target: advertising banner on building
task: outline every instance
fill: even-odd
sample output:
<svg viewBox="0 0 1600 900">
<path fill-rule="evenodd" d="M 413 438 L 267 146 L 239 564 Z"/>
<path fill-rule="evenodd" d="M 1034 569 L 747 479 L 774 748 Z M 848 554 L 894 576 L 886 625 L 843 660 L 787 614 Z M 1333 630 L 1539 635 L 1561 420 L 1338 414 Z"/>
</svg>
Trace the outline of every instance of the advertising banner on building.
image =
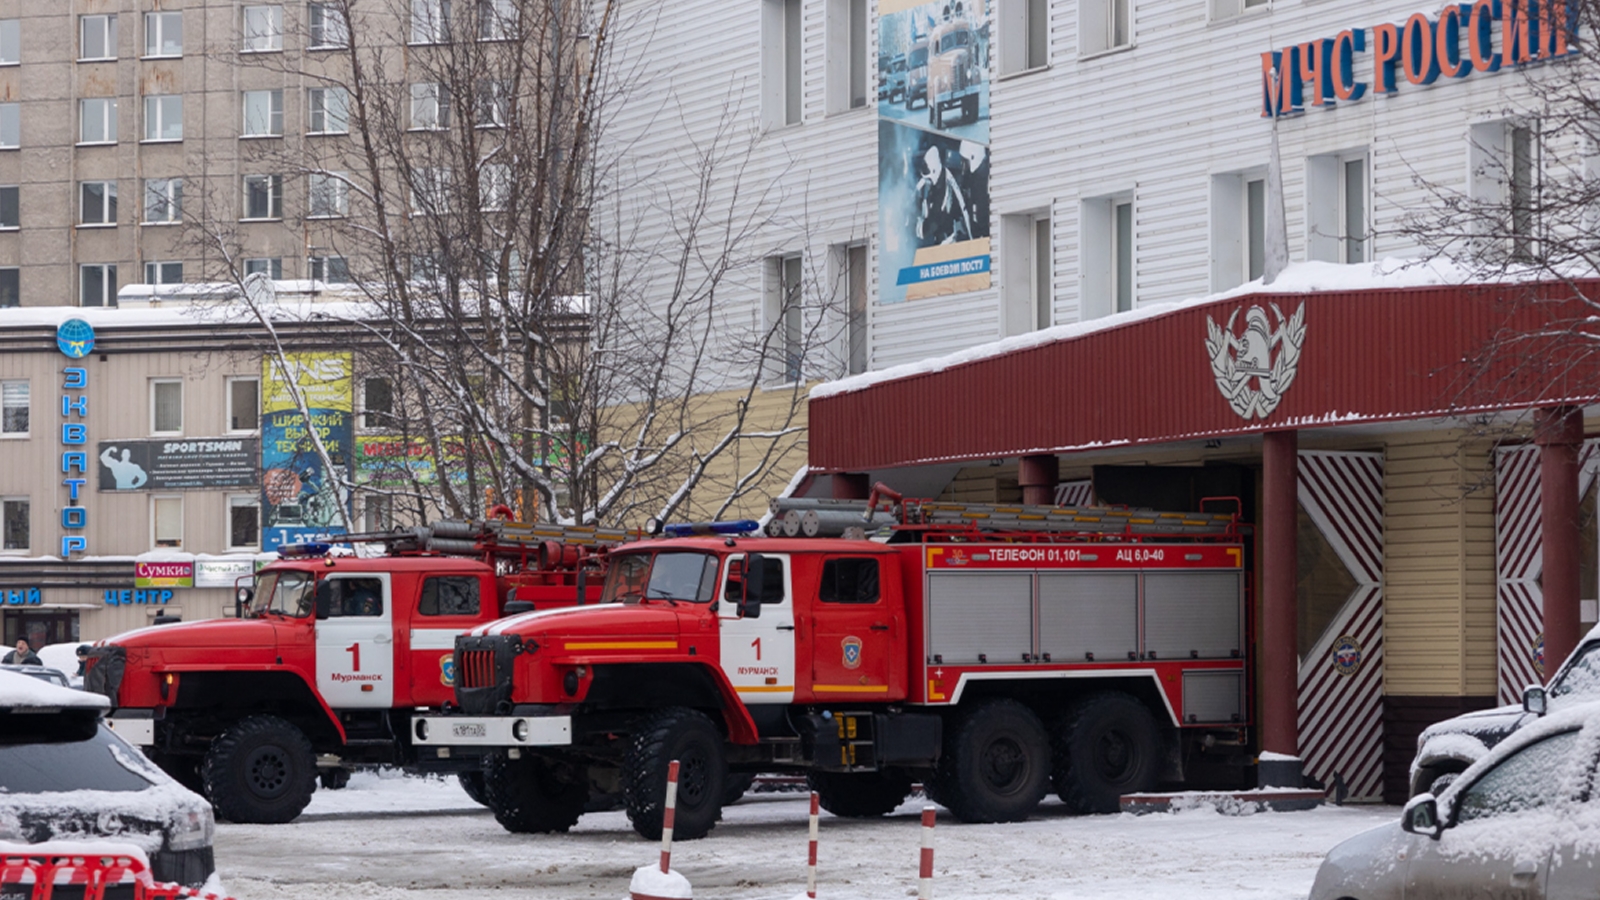
<svg viewBox="0 0 1600 900">
<path fill-rule="evenodd" d="M 270 356 L 263 363 L 261 462 L 262 484 L 262 550 L 272 550 L 284 544 L 302 542 L 325 536 L 346 533 L 345 523 L 349 508 L 349 494 L 346 487 L 354 448 L 352 354 L 333 352 L 287 354 L 282 367 Z M 314 427 L 333 466 L 328 472 L 317 452 L 310 431 Z M 302 414 L 290 385 L 296 387 L 307 409 Z"/>
<path fill-rule="evenodd" d="M 140 589 L 157 588 L 189 588 L 194 586 L 195 563 L 191 560 L 187 561 L 166 560 L 168 561 L 135 561 L 135 587 Z"/>
<path fill-rule="evenodd" d="M 878 36 L 879 114 L 879 302 L 890 303 L 987 289 L 990 285 L 989 154 L 990 17 L 987 0 L 880 0 Z"/>
<path fill-rule="evenodd" d="M 98 490 L 106 492 L 144 490 L 155 491 L 252 487 L 258 484 L 259 444 L 257 438 L 219 438 L 209 439 L 101 441 L 97 446 Z"/>
<path fill-rule="evenodd" d="M 194 588 L 231 588 L 235 586 L 239 578 L 253 575 L 258 567 L 258 560 L 247 556 L 230 558 L 204 557 L 197 558 L 194 564 Z"/>
</svg>

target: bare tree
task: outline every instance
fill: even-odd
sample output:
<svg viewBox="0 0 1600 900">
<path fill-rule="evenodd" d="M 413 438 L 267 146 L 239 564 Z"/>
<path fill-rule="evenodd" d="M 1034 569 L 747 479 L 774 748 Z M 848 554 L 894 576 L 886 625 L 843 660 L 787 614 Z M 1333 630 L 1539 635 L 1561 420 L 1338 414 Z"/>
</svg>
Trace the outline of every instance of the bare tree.
<svg viewBox="0 0 1600 900">
<path fill-rule="evenodd" d="M 811 363 L 837 342 L 836 287 L 821 276 L 767 282 L 765 233 L 788 203 L 778 179 L 752 177 L 746 167 L 759 134 L 731 114 L 722 129 L 687 144 L 679 158 L 642 163 L 607 135 L 607 125 L 640 74 L 614 61 L 609 47 L 620 24 L 617 0 L 585 5 L 543 0 L 323 0 L 288 30 L 304 29 L 318 50 L 252 56 L 247 65 L 276 70 L 306 92 L 310 131 L 298 139 L 249 144 L 250 171 L 274 173 L 240 185 L 206 183 L 186 227 L 218 278 L 243 287 L 247 273 L 237 203 L 280 203 L 284 225 L 303 234 L 316 279 L 353 302 L 289 308 L 246 301 L 237 311 L 262 320 L 316 317 L 358 353 L 358 364 L 388 408 L 369 412 L 404 446 L 431 459 L 436 476 L 354 489 L 394 495 L 418 515 L 478 516 L 489 503 L 509 503 L 524 517 L 627 524 L 699 510 L 725 512 L 793 467 Z M 660 169 L 694 172 L 694 192 L 668 196 Z"/>
</svg>

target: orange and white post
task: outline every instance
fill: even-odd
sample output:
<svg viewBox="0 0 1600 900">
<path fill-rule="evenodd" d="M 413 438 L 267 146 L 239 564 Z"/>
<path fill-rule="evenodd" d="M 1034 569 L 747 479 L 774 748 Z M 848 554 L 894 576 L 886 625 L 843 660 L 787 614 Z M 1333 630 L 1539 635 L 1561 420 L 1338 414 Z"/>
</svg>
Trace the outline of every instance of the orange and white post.
<svg viewBox="0 0 1600 900">
<path fill-rule="evenodd" d="M 918 900 L 931 900 L 932 895 L 934 846 L 933 841 L 936 811 L 936 807 L 930 805 L 924 807 L 921 818 L 922 826 L 922 840 L 920 858 Z"/>
<path fill-rule="evenodd" d="M 806 897 L 812 900 L 816 899 L 818 842 L 819 830 L 819 793 L 813 790 L 810 794 L 809 823 L 809 838 Z"/>
<path fill-rule="evenodd" d="M 658 864 L 635 869 L 630 885 L 630 900 L 692 900 L 692 889 L 687 879 L 670 869 L 672 836 L 674 828 L 680 766 L 679 761 L 674 760 L 669 763 L 663 808 L 662 839 Z"/>
<path fill-rule="evenodd" d="M 669 764 L 664 805 L 661 849 L 660 858 L 660 870 L 664 875 L 670 871 L 671 848 L 675 821 L 675 814 L 680 766 L 679 760 L 672 760 Z"/>
</svg>

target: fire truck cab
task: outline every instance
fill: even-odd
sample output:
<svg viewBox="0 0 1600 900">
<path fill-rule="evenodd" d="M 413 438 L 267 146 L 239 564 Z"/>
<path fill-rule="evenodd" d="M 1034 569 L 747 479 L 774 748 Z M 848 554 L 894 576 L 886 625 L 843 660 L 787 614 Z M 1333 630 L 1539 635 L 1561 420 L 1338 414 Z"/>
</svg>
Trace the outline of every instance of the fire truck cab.
<svg viewBox="0 0 1600 900">
<path fill-rule="evenodd" d="M 1025 507 L 998 511 L 907 501 L 886 541 L 838 536 L 851 521 L 872 526 L 875 513 L 826 507 L 807 510 L 816 537 L 694 537 L 635 543 L 612 552 L 600 605 L 519 615 L 475 629 L 456 641 L 458 712 L 418 714 L 411 735 L 423 754 L 483 756 L 487 804 L 510 831 L 563 831 L 577 821 L 593 788 L 620 787 L 634 828 L 647 838 L 659 835 L 666 766 L 682 761 L 675 835 L 704 836 L 716 822 L 729 772 L 805 772 L 830 812 L 848 816 L 879 816 L 899 806 L 916 780 L 965 822 L 1025 819 L 1049 788 L 1078 812 L 1115 812 L 1121 795 L 1182 781 L 1210 765 L 1242 766 L 1248 741 L 1246 584 L 1241 534 L 1232 516 Z M 990 527 L 998 516 L 1018 527 Z"/>
</svg>

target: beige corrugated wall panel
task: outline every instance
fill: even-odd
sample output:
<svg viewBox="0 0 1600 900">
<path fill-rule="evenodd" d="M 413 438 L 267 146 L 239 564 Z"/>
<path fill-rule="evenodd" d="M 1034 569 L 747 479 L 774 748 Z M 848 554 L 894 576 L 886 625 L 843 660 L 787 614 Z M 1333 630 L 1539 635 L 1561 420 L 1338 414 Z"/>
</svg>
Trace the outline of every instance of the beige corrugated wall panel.
<svg viewBox="0 0 1600 900">
<path fill-rule="evenodd" d="M 1494 606 L 1492 488 L 1487 479 L 1488 454 L 1480 444 L 1458 432 L 1438 431 L 1390 437 L 1386 450 L 1385 502 L 1386 694 L 1409 696 L 1430 695 L 1454 696 L 1492 693 L 1494 681 Z"/>
</svg>

